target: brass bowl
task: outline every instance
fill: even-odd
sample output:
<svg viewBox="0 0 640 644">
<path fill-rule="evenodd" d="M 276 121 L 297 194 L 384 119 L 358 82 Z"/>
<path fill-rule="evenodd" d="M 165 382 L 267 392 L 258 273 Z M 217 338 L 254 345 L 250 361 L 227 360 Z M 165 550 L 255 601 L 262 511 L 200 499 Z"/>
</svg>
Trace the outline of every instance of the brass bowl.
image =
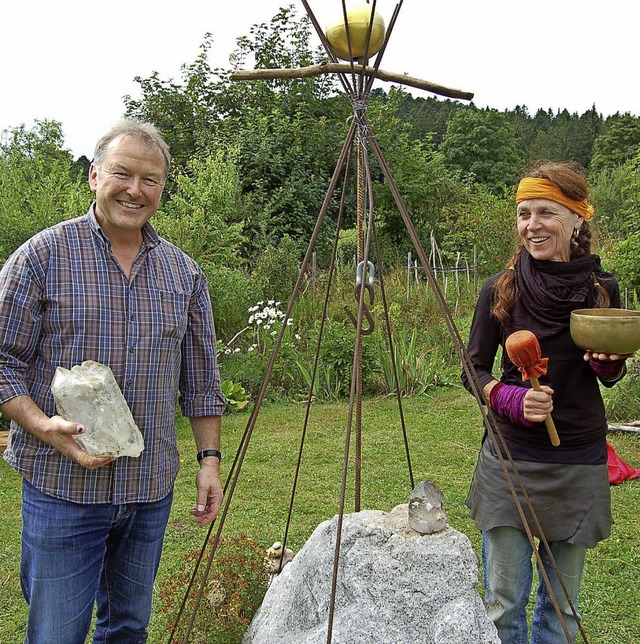
<svg viewBox="0 0 640 644">
<path fill-rule="evenodd" d="M 640 349 L 640 311 L 611 308 L 576 309 L 570 315 L 570 330 L 571 336 L 576 345 L 586 351 L 622 355 L 632 353 Z"/>
</svg>

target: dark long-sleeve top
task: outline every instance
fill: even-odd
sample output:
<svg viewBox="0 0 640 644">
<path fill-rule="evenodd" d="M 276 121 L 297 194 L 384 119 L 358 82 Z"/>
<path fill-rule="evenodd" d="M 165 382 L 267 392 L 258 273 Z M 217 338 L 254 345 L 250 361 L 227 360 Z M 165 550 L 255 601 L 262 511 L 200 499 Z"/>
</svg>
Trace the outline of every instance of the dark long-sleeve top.
<svg viewBox="0 0 640 644">
<path fill-rule="evenodd" d="M 561 443 L 557 448 L 551 445 L 544 422 L 533 428 L 514 424 L 508 418 L 493 413 L 513 458 L 520 460 L 552 463 L 601 464 L 607 461 L 606 435 L 607 425 L 604 406 L 597 379 L 588 362 L 583 359 L 584 351 L 576 346 L 571 337 L 569 326 L 554 337 L 540 340 L 542 356 L 549 358 L 547 374 L 540 377 L 539 382 L 554 389 L 552 415 Z M 489 279 L 482 287 L 473 318 L 468 345 L 468 352 L 478 378 L 481 388 L 494 379 L 509 385 L 531 387 L 530 381 L 523 382 L 521 373 L 508 357 L 505 347 L 506 338 L 517 329 L 505 329 L 490 312 L 493 301 L 493 290 L 500 273 Z M 602 282 L 609 294 L 611 307 L 620 307 L 620 297 L 618 283 L 612 278 Z M 496 377 L 492 373 L 496 356 L 500 346 L 502 350 L 501 369 L 503 375 Z M 467 390 L 473 391 L 467 377 L 463 374 L 463 383 Z M 603 382 L 609 386 L 614 382 Z"/>
</svg>

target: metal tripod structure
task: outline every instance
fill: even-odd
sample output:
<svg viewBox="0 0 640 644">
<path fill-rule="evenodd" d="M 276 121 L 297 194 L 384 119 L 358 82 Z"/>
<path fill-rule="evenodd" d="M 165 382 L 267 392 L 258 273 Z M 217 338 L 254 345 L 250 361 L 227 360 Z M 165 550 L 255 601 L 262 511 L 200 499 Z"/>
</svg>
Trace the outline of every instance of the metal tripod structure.
<svg viewBox="0 0 640 644">
<path fill-rule="evenodd" d="M 354 293 L 357 302 L 357 313 L 346 312 L 356 329 L 326 643 L 331 644 L 352 434 L 355 434 L 354 467 L 354 511 L 360 511 L 361 447 L 362 446 L 362 337 L 372 332 L 375 322 L 368 307 L 374 303 L 374 280 L 377 277 L 384 311 L 384 323 L 396 386 L 396 393 L 411 488 L 415 487 L 393 343 L 383 270 L 379 264 L 377 274 L 371 257 L 375 256 L 381 263 L 374 215 L 373 191 L 368 157 L 373 154 L 383 174 L 422 266 L 424 267 L 470 384 L 490 439 L 501 445 L 507 459 L 496 449 L 501 466 L 568 642 L 572 642 L 520 501 L 517 488 L 522 494 L 537 531 L 540 534 L 585 642 L 588 642 L 577 612 L 562 581 L 555 561 L 504 439 L 496 423 L 492 410 L 485 404 L 482 388 L 399 189 L 367 118 L 368 96 L 377 77 L 426 89 L 440 95 L 471 100 L 473 94 L 381 70 L 379 67 L 404 0 L 398 0 L 373 67 L 369 65 L 370 28 L 364 56 L 347 64 L 339 63 L 307 0 L 300 0 L 331 62 L 310 68 L 278 70 L 276 68 L 232 72 L 231 79 L 241 81 L 319 76 L 320 73 L 336 74 L 353 107 L 353 116 L 289 301 L 285 320 L 290 318 L 334 193 L 343 179 L 337 226 L 282 550 L 285 550 L 300 471 L 330 293 L 335 271 L 338 237 L 342 225 L 350 169 L 354 161 L 357 175 L 357 268 Z M 225 499 L 219 517 L 210 526 L 168 642 L 172 642 L 191 592 L 195 588 L 199 567 L 205 566 L 183 642 L 188 643 L 233 495 L 287 326 L 282 324 L 255 403 L 225 484 Z M 341 0 L 350 54 L 352 51 L 345 0 Z M 371 5 L 371 24 L 376 10 L 376 0 L 366 2 Z M 509 461 L 513 474 L 506 468 Z"/>
</svg>

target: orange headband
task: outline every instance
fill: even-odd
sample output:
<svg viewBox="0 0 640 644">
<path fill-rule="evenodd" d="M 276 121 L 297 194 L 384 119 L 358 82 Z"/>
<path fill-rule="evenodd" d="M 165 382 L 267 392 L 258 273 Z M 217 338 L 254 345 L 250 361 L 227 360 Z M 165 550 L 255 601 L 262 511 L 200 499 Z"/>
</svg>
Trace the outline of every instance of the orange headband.
<svg viewBox="0 0 640 644">
<path fill-rule="evenodd" d="M 579 201 L 571 199 L 564 194 L 554 182 L 543 178 L 526 177 L 520 181 L 516 195 L 516 203 L 518 204 L 524 200 L 533 199 L 548 199 L 567 207 L 578 215 L 586 220 L 590 219 L 594 213 L 594 207 L 585 199 Z"/>
</svg>

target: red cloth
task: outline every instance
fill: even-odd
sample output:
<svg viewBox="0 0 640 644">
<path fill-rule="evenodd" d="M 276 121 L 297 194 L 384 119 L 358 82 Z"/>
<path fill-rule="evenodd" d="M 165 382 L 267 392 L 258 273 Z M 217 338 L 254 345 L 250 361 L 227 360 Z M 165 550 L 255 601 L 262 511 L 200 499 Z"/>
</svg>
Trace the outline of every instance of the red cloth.
<svg viewBox="0 0 640 644">
<path fill-rule="evenodd" d="M 634 468 L 622 460 L 616 453 L 613 447 L 607 442 L 608 458 L 607 463 L 608 467 L 609 479 L 610 485 L 619 484 L 626 480 L 638 478 L 640 477 L 640 470 Z"/>
</svg>

